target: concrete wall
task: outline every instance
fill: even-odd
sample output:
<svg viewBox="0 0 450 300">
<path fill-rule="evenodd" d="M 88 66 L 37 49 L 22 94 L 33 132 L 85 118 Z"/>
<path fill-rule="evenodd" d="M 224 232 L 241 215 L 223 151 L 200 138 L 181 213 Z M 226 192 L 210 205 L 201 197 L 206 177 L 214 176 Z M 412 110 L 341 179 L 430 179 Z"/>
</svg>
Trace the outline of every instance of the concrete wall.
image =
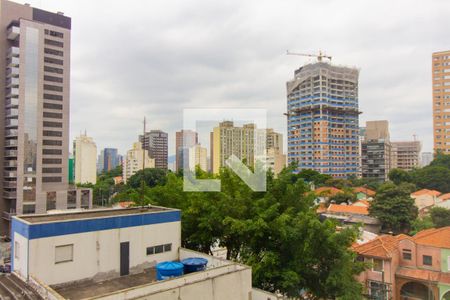
<svg viewBox="0 0 450 300">
<path fill-rule="evenodd" d="M 115 300 L 135 299 L 144 300 L 177 300 L 181 299 L 186 300 L 250 300 L 252 296 L 251 277 L 251 269 L 241 265 L 233 264 L 230 265 L 190 274 L 180 277 L 174 278 L 137 287 L 102 296 L 89 298 L 90 299 Z"/>
<path fill-rule="evenodd" d="M 120 243 L 130 241 L 130 273 L 139 272 L 144 268 L 154 265 L 157 261 L 174 260 L 178 258 L 178 249 L 181 244 L 181 222 L 175 222 L 166 223 L 107 230 L 56 236 L 30 240 L 29 274 L 37 278 L 47 285 L 69 282 L 88 278 L 92 278 L 100 280 L 119 276 L 120 268 Z M 73 261 L 55 264 L 55 246 L 73 244 Z M 146 247 L 158 245 L 172 243 L 172 251 L 148 256 L 146 254 Z M 20 267 L 15 264 L 15 268 Z"/>
<path fill-rule="evenodd" d="M 14 249 L 14 253 L 12 253 L 12 258 L 13 262 L 14 270 L 19 276 L 25 278 L 28 274 L 28 239 L 16 232 L 13 237 L 12 241 Z M 18 247 L 20 249 L 17 249 L 17 245 Z M 15 253 L 18 252 L 18 255 Z"/>
</svg>

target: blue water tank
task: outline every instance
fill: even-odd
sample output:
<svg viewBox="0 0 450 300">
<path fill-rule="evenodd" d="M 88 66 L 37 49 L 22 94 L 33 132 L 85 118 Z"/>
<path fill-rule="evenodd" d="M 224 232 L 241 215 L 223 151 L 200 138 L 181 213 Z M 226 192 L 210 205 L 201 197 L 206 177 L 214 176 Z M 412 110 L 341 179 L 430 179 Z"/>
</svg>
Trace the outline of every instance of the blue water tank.
<svg viewBox="0 0 450 300">
<path fill-rule="evenodd" d="M 156 270 L 157 280 L 163 280 L 183 275 L 184 266 L 182 263 L 167 261 L 166 262 L 162 262 L 157 264 L 156 266 Z"/>
<path fill-rule="evenodd" d="M 181 262 L 184 266 L 184 273 L 191 273 L 205 270 L 208 262 L 208 260 L 203 258 L 197 257 L 193 257 L 191 258 L 187 258 L 182 260 Z"/>
</svg>

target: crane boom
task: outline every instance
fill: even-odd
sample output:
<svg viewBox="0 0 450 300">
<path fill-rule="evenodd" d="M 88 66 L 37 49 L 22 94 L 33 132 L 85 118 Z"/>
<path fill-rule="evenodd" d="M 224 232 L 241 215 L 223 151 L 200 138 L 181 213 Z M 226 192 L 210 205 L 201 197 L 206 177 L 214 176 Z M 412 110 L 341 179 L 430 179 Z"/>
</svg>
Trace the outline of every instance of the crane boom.
<svg viewBox="0 0 450 300">
<path fill-rule="evenodd" d="M 319 54 L 308 54 L 302 53 L 290 52 L 288 49 L 286 52 L 287 56 L 288 55 L 306 56 L 307 57 L 316 57 L 319 62 L 321 62 L 323 58 L 329 59 L 331 62 L 332 56 L 328 56 L 322 53 L 322 51 L 319 51 Z"/>
</svg>

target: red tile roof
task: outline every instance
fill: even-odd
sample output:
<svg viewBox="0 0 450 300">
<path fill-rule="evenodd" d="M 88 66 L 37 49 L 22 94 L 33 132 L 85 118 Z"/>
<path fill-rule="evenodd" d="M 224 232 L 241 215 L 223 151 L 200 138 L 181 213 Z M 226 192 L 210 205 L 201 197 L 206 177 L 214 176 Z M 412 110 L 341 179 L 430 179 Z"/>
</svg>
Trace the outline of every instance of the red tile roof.
<svg viewBox="0 0 450 300">
<path fill-rule="evenodd" d="M 318 196 L 333 196 L 339 193 L 342 193 L 343 191 L 334 187 L 321 187 L 316 189 L 315 188 L 314 193 Z"/>
<path fill-rule="evenodd" d="M 445 201 L 450 199 L 450 193 L 446 193 L 439 196 L 439 198 L 440 200 Z"/>
<path fill-rule="evenodd" d="M 450 226 L 437 229 L 434 228 L 425 230 L 418 232 L 414 237 L 413 235 L 413 240 L 418 244 L 450 249 Z"/>
<path fill-rule="evenodd" d="M 363 187 L 357 187 L 353 188 L 353 190 L 355 193 L 360 193 L 360 192 L 365 194 L 369 196 L 375 196 L 376 192 L 370 189 Z"/>
<path fill-rule="evenodd" d="M 360 245 L 356 245 L 351 248 L 359 254 L 366 256 L 378 257 L 387 259 L 392 257 L 394 253 L 398 247 L 398 240 L 395 236 L 389 235 L 382 235 L 366 243 Z"/>
<path fill-rule="evenodd" d="M 441 195 L 441 192 L 434 190 L 425 189 L 421 189 L 411 194 L 411 196 L 417 196 L 426 195 L 437 196 Z"/>
<path fill-rule="evenodd" d="M 363 206 L 343 205 L 334 204 L 330 204 L 330 205 L 327 210 L 327 212 L 332 213 L 354 214 L 364 215 L 368 215 L 369 214 L 368 209 L 368 207 Z"/>
</svg>

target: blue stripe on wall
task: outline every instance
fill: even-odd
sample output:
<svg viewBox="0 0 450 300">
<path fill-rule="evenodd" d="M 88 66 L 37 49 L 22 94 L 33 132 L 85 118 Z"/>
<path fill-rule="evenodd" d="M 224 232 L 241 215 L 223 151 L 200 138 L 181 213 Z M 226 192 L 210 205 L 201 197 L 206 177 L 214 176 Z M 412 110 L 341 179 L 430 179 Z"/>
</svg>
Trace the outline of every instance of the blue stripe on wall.
<svg viewBox="0 0 450 300">
<path fill-rule="evenodd" d="M 90 219 L 71 221 L 40 224 L 26 224 L 16 220 L 18 226 L 12 228 L 12 232 L 18 232 L 25 237 L 29 239 L 35 239 L 56 236 L 81 233 L 123 228 L 156 224 L 180 221 L 181 219 L 181 211 L 169 211 L 167 212 L 162 212 L 147 214 L 129 215 L 95 219 Z"/>
</svg>

